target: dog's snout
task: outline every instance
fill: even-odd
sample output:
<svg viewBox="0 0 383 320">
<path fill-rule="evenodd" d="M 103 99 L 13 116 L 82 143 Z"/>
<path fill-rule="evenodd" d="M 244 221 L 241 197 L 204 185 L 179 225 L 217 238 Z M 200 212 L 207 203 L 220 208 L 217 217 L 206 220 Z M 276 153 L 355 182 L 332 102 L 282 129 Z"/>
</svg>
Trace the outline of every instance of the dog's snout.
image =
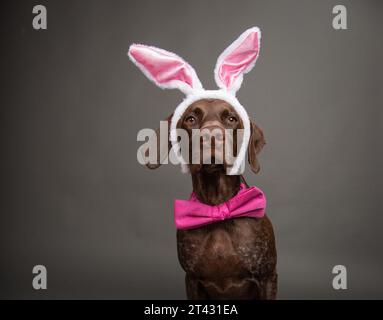
<svg viewBox="0 0 383 320">
<path fill-rule="evenodd" d="M 222 127 L 214 125 L 215 126 L 205 126 L 201 128 L 201 136 L 204 142 L 205 141 L 210 140 L 213 136 L 215 140 L 216 141 L 220 141 L 221 143 L 224 139 L 224 130 Z"/>
</svg>

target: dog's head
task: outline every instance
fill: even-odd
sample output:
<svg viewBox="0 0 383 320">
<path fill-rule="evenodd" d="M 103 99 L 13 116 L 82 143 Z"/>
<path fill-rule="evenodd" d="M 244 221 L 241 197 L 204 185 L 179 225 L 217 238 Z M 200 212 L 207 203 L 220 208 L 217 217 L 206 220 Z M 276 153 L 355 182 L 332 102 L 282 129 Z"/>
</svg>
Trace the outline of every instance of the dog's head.
<svg viewBox="0 0 383 320">
<path fill-rule="evenodd" d="M 188 166 L 192 174 L 204 169 L 208 172 L 225 169 L 228 164 L 226 154 L 226 148 L 231 148 L 234 158 L 237 154 L 238 146 L 238 129 L 243 129 L 243 122 L 241 118 L 235 110 L 228 102 L 217 99 L 204 99 L 195 102 L 188 107 L 180 119 L 177 124 L 177 128 L 185 130 L 188 134 L 189 158 L 191 160 Z M 248 154 L 248 161 L 253 172 L 258 173 L 260 169 L 260 165 L 257 156 L 265 144 L 263 131 L 251 119 L 251 131 L 250 138 L 247 150 Z M 158 168 L 163 160 L 160 155 L 165 156 L 169 153 L 172 146 L 170 142 L 166 143 L 160 141 L 160 129 L 156 130 L 157 147 L 157 164 L 147 164 L 147 168 L 154 169 Z M 170 125 L 172 119 L 172 115 L 166 119 Z M 228 129 L 232 131 L 232 135 L 226 134 Z"/>
<path fill-rule="evenodd" d="M 214 74 L 218 90 L 205 90 L 202 85 L 194 69 L 183 59 L 174 53 L 155 47 L 138 44 L 131 45 L 128 54 L 132 62 L 152 81 L 161 88 L 166 89 L 172 88 L 179 89 L 187 96 L 176 108 L 172 117 L 168 118 L 170 133 L 170 139 L 176 155 L 181 164 L 183 171 L 195 172 L 207 166 L 211 170 L 226 167 L 228 175 L 237 175 L 244 171 L 242 165 L 248 148 L 248 159 L 254 173 L 259 171 L 259 164 L 256 157 L 264 144 L 263 132 L 249 119 L 247 112 L 235 96 L 242 84 L 244 75 L 252 70 L 259 56 L 261 33 L 258 27 L 251 27 L 244 32 L 229 46 L 219 56 L 214 70 Z M 189 145 L 185 146 L 185 139 L 178 140 L 178 128 L 188 131 Z M 169 149 L 170 145 L 159 140 L 157 149 L 162 151 L 165 146 Z M 161 162 L 161 156 L 157 156 L 157 164 L 149 164 L 149 168 L 157 168 Z M 196 137 L 192 132 L 199 129 L 200 136 Z M 238 144 L 239 136 L 244 139 Z M 189 153 L 185 160 L 185 150 Z"/>
<path fill-rule="evenodd" d="M 238 145 L 238 129 L 243 129 L 243 122 L 241 118 L 235 110 L 228 102 L 217 99 L 204 99 L 194 103 L 188 107 L 176 126 L 187 131 L 189 138 L 189 159 L 194 159 L 193 163 L 189 165 L 190 172 L 195 173 L 203 168 L 209 171 L 213 171 L 222 168 L 226 169 L 226 166 L 231 164 L 226 148 L 231 148 L 233 156 L 237 156 Z M 249 163 L 253 171 L 257 173 L 260 168 L 257 155 L 265 143 L 263 133 L 252 121 L 251 136 L 248 147 L 248 157 Z M 232 135 L 227 133 L 232 132 Z"/>
</svg>

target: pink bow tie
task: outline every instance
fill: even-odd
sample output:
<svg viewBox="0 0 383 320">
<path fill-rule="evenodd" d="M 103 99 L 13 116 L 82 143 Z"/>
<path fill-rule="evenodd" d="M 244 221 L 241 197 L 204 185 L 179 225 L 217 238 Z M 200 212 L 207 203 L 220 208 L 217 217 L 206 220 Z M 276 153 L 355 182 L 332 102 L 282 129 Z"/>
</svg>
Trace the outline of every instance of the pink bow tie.
<svg viewBox="0 0 383 320">
<path fill-rule="evenodd" d="M 241 189 L 235 196 L 226 202 L 219 205 L 213 206 L 201 203 L 193 192 L 189 200 L 175 200 L 174 205 L 174 216 L 177 229 L 189 229 L 196 228 L 219 221 L 239 217 L 247 217 L 260 218 L 265 215 L 266 199 L 263 192 L 254 186 L 247 188 L 241 183 Z"/>
</svg>

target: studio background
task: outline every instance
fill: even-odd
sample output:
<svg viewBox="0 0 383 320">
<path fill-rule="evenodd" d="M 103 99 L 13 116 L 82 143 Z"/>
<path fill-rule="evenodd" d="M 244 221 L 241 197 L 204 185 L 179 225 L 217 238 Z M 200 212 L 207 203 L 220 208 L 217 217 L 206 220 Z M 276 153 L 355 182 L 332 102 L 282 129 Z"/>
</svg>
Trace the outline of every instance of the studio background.
<svg viewBox="0 0 383 320">
<path fill-rule="evenodd" d="M 268 215 L 273 223 L 278 245 L 279 299 L 316 299 L 383 298 L 382 167 L 383 160 L 382 143 L 382 49 L 383 5 L 381 1 L 342 1 L 348 12 L 348 30 L 333 30 L 332 25 L 332 8 L 340 1 L 201 1 L 50 1 L 8 1 L 2 14 L 1 29 L 1 133 L 0 298 L 52 298 L 185 299 L 184 273 L 178 262 L 172 202 L 176 198 L 187 198 L 191 191 L 191 179 L 176 166 L 166 165 L 155 171 L 148 170 L 137 163 L 137 132 L 143 128 L 154 128 L 172 112 L 183 96 L 178 91 L 162 91 L 148 81 L 128 59 L 126 52 L 132 42 L 154 45 L 179 54 L 195 68 L 205 88 L 215 89 L 213 70 L 218 55 L 247 27 L 258 26 L 263 31 L 260 57 L 253 71 L 246 76 L 238 98 L 265 133 L 267 144 L 260 156 L 261 173 L 253 176 L 247 165 L 245 178 L 265 191 L 268 199 Z M 48 13 L 48 30 L 38 32 L 32 28 L 32 7 L 38 4 L 46 5 Z M 48 290 L 35 291 L 32 287 L 32 267 L 38 264 L 46 265 L 48 272 Z M 338 264 L 346 265 L 348 273 L 348 290 L 336 291 L 332 288 L 332 267 Z"/>
</svg>

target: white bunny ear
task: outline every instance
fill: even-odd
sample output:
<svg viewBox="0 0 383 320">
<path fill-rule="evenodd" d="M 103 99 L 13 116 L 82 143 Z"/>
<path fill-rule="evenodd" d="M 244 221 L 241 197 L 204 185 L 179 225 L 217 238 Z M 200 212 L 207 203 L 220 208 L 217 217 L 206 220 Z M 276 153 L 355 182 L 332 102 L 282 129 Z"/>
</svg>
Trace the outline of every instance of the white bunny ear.
<svg viewBox="0 0 383 320">
<path fill-rule="evenodd" d="M 187 95 L 192 93 L 195 89 L 202 89 L 201 83 L 194 69 L 184 60 L 175 54 L 158 48 L 139 44 L 132 44 L 129 49 L 128 55 L 132 62 L 136 64 L 139 69 L 146 75 L 148 79 L 154 82 L 158 86 L 162 88 L 179 89 Z"/>
<path fill-rule="evenodd" d="M 241 86 L 243 79 L 243 75 L 249 72 L 254 66 L 259 55 L 260 45 L 261 33 L 258 27 L 254 27 L 247 30 L 236 40 L 228 47 L 227 47 L 219 57 L 214 71 L 216 83 L 221 89 L 225 89 L 235 94 L 235 93 Z"/>
</svg>

